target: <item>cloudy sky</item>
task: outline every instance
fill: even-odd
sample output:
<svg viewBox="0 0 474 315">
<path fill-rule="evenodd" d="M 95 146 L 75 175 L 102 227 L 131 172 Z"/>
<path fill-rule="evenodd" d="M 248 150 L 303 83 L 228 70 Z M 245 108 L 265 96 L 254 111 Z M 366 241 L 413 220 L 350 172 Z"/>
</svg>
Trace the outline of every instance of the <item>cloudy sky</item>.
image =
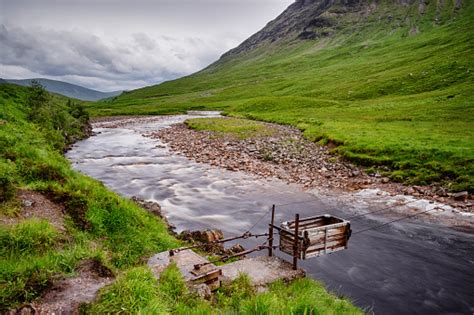
<svg viewBox="0 0 474 315">
<path fill-rule="evenodd" d="M 0 77 L 15 79 L 42 77 L 70 82 L 90 88 L 106 91 L 138 88 L 186 75 L 201 69 L 214 61 L 227 50 L 236 46 L 282 12 L 294 0 L 0 0 Z"/>
</svg>

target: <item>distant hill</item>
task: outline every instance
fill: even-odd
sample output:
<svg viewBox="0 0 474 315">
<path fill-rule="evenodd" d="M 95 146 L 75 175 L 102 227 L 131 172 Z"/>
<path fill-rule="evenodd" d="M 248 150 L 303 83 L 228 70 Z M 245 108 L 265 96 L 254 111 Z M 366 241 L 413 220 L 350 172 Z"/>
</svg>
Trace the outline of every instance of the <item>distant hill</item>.
<svg viewBox="0 0 474 315">
<path fill-rule="evenodd" d="M 42 85 L 44 86 L 47 91 L 63 95 L 69 97 L 89 101 L 95 101 L 119 95 L 123 92 L 121 91 L 107 92 L 103 92 L 91 89 L 65 82 L 60 81 L 41 78 L 37 78 L 33 79 L 25 79 L 21 80 L 5 79 L 0 79 L 0 84 L 6 82 L 15 84 L 23 86 L 30 86 L 32 80 L 36 80 Z"/>
</svg>

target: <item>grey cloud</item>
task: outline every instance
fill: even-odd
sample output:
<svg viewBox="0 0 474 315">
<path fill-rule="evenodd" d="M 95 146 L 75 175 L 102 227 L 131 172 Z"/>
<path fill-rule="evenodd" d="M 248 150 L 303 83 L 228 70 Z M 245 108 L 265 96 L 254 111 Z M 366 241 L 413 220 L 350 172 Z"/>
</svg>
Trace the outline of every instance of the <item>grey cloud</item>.
<svg viewBox="0 0 474 315">
<path fill-rule="evenodd" d="M 136 44 L 144 49 L 148 50 L 152 50 L 156 48 L 156 41 L 148 36 L 147 34 L 143 33 L 133 33 L 132 36 Z"/>
<path fill-rule="evenodd" d="M 156 83 L 192 73 L 203 68 L 229 49 L 234 47 L 282 11 L 293 0 L 85 0 L 0 0 L 0 77 L 21 78 L 39 76 L 71 82 L 97 89 L 113 90 L 119 87 L 129 89 Z"/>
<path fill-rule="evenodd" d="M 161 37 L 156 40 L 144 33 L 137 33 L 122 41 L 106 41 L 97 36 L 77 31 L 58 31 L 39 29 L 26 31 L 20 28 L 9 28 L 4 25 L 0 25 L 0 59 L 2 64 L 8 66 L 20 66 L 32 72 L 47 76 L 62 77 L 68 76 L 77 80 L 88 77 L 92 80 L 85 86 L 91 86 L 91 82 L 101 82 L 103 87 L 106 80 L 113 82 L 130 82 L 129 86 L 136 86 L 136 82 L 141 82 L 145 85 L 175 78 L 200 69 L 219 56 L 220 52 L 220 45 L 213 41 L 193 38 L 180 40 Z"/>
</svg>

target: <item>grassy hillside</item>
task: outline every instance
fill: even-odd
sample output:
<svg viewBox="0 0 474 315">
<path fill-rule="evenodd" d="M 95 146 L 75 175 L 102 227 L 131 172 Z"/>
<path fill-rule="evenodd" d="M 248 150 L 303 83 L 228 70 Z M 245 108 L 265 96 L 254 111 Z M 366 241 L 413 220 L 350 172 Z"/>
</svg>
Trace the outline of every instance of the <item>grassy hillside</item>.
<svg viewBox="0 0 474 315">
<path fill-rule="evenodd" d="M 61 153 L 68 144 L 84 136 L 87 124 L 87 115 L 80 106 L 63 97 L 51 95 L 38 87 L 31 89 L 13 85 L 0 85 L 0 313 L 17 306 L 37 300 L 60 278 L 78 276 L 81 263 L 91 260 L 117 276 L 116 282 L 101 291 L 96 302 L 83 306 L 84 313 L 161 314 L 205 314 L 226 313 L 261 314 L 280 312 L 285 313 L 360 314 L 359 310 L 345 300 L 328 294 L 320 284 L 311 280 L 296 280 L 290 287 L 277 282 L 268 293 L 257 295 L 245 277 L 218 292 L 215 301 L 209 302 L 198 299 L 188 291 L 176 267 L 170 267 L 158 282 L 152 277 L 151 272 L 144 264 L 147 258 L 155 253 L 179 246 L 179 242 L 169 234 L 164 223 L 129 200 L 121 198 L 98 182 L 73 170 Z M 44 206 L 39 205 L 38 212 L 27 216 L 21 197 L 26 192 L 39 194 L 61 210 L 52 217 L 44 218 Z"/>
<path fill-rule="evenodd" d="M 203 71 L 181 79 L 125 93 L 111 101 L 92 104 L 89 108 L 92 115 L 167 114 L 192 109 L 220 109 L 231 115 L 298 126 L 309 139 L 323 143 L 331 142 L 339 145 L 335 150 L 346 158 L 388 175 L 394 180 L 415 184 L 438 183 L 453 190 L 474 190 L 474 96 L 473 87 L 474 39 L 471 31 L 474 27 L 474 3 L 465 0 L 461 9 L 455 9 L 452 1 L 432 2 L 420 13 L 419 5 L 395 6 L 392 1 L 381 1 L 378 6 L 367 9 L 369 13 L 348 11 L 335 17 L 342 9 L 335 6 L 322 15 L 326 22 L 316 30 L 322 35 L 312 40 L 301 40 L 291 36 L 275 42 L 266 41 L 256 48 L 226 56 Z"/>
</svg>

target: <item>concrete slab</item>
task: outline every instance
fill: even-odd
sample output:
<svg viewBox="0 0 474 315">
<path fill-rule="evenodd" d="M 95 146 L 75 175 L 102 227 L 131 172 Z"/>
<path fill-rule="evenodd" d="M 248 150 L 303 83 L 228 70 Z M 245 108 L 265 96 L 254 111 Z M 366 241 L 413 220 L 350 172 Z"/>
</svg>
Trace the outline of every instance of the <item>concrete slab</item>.
<svg viewBox="0 0 474 315">
<path fill-rule="evenodd" d="M 241 260 L 232 263 L 217 267 L 213 264 L 207 264 L 197 270 L 193 266 L 197 264 L 208 263 L 207 259 L 197 254 L 191 250 L 184 250 L 170 257 L 168 252 L 159 253 L 149 259 L 148 264 L 155 276 L 159 278 L 162 271 L 173 261 L 174 261 L 181 272 L 184 278 L 188 283 L 196 285 L 201 284 L 207 284 L 212 291 L 220 286 L 220 282 L 230 282 L 235 279 L 242 273 L 247 274 L 250 278 L 253 285 L 259 289 L 263 289 L 269 284 L 278 280 L 282 280 L 288 282 L 297 278 L 305 277 L 305 272 L 303 269 L 293 270 L 291 264 L 277 257 L 260 256 Z"/>
<path fill-rule="evenodd" d="M 231 263 L 220 267 L 222 271 L 222 281 L 229 282 L 237 278 L 242 273 L 248 274 L 254 286 L 259 287 L 265 287 L 269 284 L 278 280 L 282 280 L 288 282 L 297 278 L 305 277 L 305 271 L 302 269 L 293 270 L 291 264 L 277 257 L 260 256 L 258 257 L 248 258 Z"/>
</svg>

